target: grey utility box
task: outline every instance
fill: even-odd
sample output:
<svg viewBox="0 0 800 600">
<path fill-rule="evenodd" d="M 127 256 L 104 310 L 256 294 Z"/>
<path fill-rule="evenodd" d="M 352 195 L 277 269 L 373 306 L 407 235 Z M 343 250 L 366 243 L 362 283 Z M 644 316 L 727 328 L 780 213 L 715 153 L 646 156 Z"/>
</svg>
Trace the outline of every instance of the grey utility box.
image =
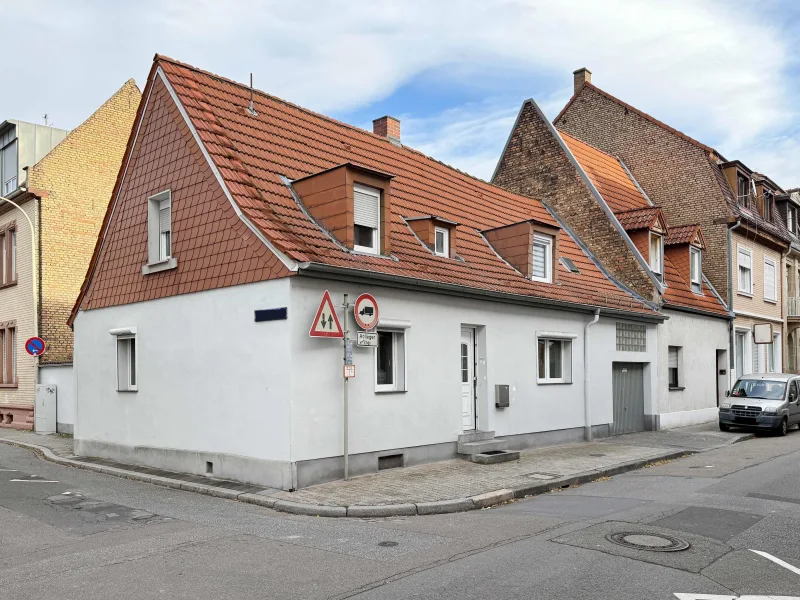
<svg viewBox="0 0 800 600">
<path fill-rule="evenodd" d="M 509 407 L 509 385 L 495 385 L 495 397 L 496 401 L 495 404 L 497 408 L 504 408 Z"/>
<path fill-rule="evenodd" d="M 44 434 L 56 432 L 57 390 L 57 386 L 50 384 L 36 384 L 35 411 L 35 432 Z"/>
</svg>

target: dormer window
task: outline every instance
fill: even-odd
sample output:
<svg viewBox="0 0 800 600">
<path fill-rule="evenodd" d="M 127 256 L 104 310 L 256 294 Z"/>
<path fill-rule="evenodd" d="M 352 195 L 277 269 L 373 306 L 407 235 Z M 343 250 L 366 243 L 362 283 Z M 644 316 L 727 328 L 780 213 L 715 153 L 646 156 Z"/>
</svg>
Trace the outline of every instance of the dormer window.
<svg viewBox="0 0 800 600">
<path fill-rule="evenodd" d="M 450 257 L 449 238 L 449 229 L 442 227 L 435 227 L 434 234 L 435 239 L 434 248 L 434 252 L 437 256 L 446 257 Z"/>
<path fill-rule="evenodd" d="M 367 186 L 356 184 L 354 188 L 354 250 L 378 255 L 380 251 L 380 190 Z"/>
<path fill-rule="evenodd" d="M 649 264 L 652 272 L 660 276 L 663 274 L 663 237 L 656 233 L 650 232 L 649 251 Z"/>
<path fill-rule="evenodd" d="M 746 208 L 749 208 L 750 194 L 750 180 L 742 174 L 737 174 L 737 200 L 739 205 Z"/>
<path fill-rule="evenodd" d="M 534 235 L 532 255 L 532 273 L 531 280 L 550 283 L 552 280 L 552 266 L 553 260 L 552 255 L 553 241 L 553 237 L 536 233 Z"/>
<path fill-rule="evenodd" d="M 764 215 L 764 219 L 771 222 L 773 199 L 773 194 L 768 190 L 764 189 L 764 195 L 763 193 L 764 201 L 763 207 Z"/>
<path fill-rule="evenodd" d="M 790 233 L 795 234 L 797 230 L 795 230 L 797 223 L 797 209 L 792 206 L 787 206 L 787 228 Z"/>
<path fill-rule="evenodd" d="M 702 282 L 701 253 L 700 249 L 694 247 L 690 247 L 690 277 L 692 293 L 701 294 L 702 292 Z"/>
</svg>

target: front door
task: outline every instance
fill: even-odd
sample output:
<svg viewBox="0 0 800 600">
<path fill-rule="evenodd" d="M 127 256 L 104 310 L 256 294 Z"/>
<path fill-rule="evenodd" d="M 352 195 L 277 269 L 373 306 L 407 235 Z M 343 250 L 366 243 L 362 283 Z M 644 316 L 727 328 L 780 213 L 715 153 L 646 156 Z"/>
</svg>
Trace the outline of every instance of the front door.
<svg viewBox="0 0 800 600">
<path fill-rule="evenodd" d="M 644 372 L 642 363 L 631 363 L 613 362 L 612 367 L 613 420 L 612 429 L 612 435 L 644 431 Z"/>
<path fill-rule="evenodd" d="M 473 430 L 476 428 L 476 415 L 474 361 L 475 330 L 471 328 L 462 328 L 461 333 L 460 355 L 462 407 L 463 421 L 463 430 Z"/>
</svg>

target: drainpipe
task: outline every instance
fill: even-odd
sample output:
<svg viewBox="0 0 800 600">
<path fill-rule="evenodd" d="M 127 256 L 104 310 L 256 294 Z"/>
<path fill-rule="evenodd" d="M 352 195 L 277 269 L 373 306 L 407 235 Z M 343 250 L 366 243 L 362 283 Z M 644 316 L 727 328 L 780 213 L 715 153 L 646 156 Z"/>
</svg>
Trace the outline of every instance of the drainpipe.
<svg viewBox="0 0 800 600">
<path fill-rule="evenodd" d="M 586 441 L 592 441 L 592 432 L 590 394 L 590 367 L 589 363 L 590 349 L 590 328 L 599 321 L 600 311 L 596 309 L 592 320 L 585 325 L 584 334 L 584 398 L 585 420 L 585 434 L 584 436 Z"/>
<path fill-rule="evenodd" d="M 737 220 L 735 224 L 727 229 L 728 259 L 728 308 L 733 313 L 733 289 L 732 274 L 733 266 L 732 243 L 732 232 L 741 225 L 741 221 Z M 735 349 L 734 318 L 729 320 L 729 370 L 728 377 L 729 383 L 728 388 L 732 386 L 733 382 L 731 378 L 735 373 Z"/>
</svg>

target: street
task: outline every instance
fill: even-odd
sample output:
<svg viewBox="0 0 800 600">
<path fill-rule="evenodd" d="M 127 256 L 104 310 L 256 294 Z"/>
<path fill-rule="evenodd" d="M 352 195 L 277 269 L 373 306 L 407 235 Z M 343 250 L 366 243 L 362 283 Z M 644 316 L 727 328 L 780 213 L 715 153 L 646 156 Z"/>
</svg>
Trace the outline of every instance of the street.
<svg viewBox="0 0 800 600">
<path fill-rule="evenodd" d="M 483 510 L 448 515 L 378 519 L 331 519 L 291 516 L 254 506 L 53 465 L 20 448 L 0 443 L 0 583 L 4 597 L 17 599 L 194 598 L 593 598 L 691 598 L 697 595 L 771 595 L 800 597 L 800 432 L 794 430 L 785 438 L 766 436 L 589 484 Z M 687 550 L 660 553 L 611 543 L 605 536 L 627 532 L 629 541 L 660 544 L 659 533 L 690 544 Z"/>
</svg>

